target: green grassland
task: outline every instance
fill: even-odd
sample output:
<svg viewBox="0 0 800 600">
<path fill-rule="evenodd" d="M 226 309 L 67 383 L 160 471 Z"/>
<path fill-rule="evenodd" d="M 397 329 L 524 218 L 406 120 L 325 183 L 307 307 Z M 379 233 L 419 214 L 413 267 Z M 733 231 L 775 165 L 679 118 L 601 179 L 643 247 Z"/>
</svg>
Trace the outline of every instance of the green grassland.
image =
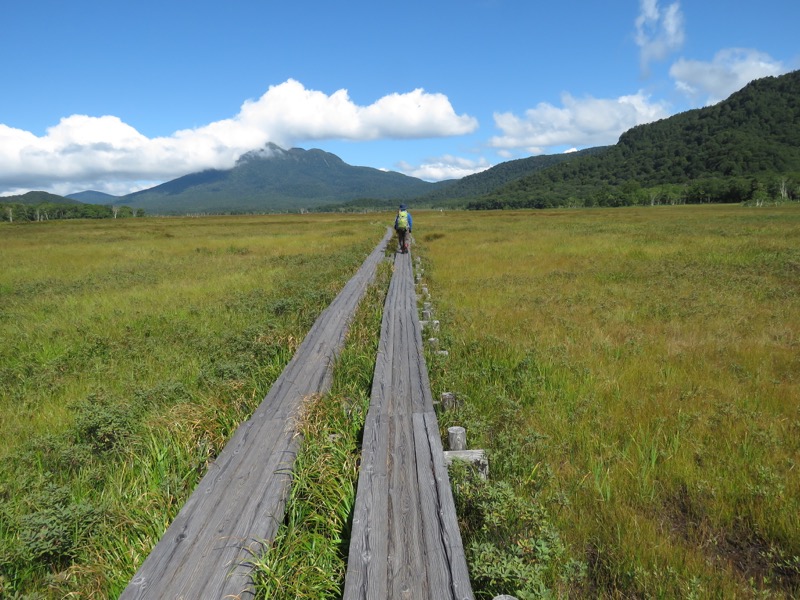
<svg viewBox="0 0 800 600">
<path fill-rule="evenodd" d="M 453 472 L 454 489 L 477 597 L 511 592 L 522 600 L 541 596 L 626 598 L 791 597 L 800 594 L 800 329 L 800 211 L 797 207 L 677 206 L 626 209 L 415 213 L 416 252 L 421 256 L 448 357 L 428 353 L 433 392 L 456 391 L 459 407 L 439 414 L 441 427 L 466 425 L 470 447 L 488 449 L 491 477 L 485 484 L 460 468 Z M 239 422 L 260 402 L 311 324 L 374 247 L 392 217 L 386 214 L 108 220 L 0 225 L 0 434 L 0 597 L 116 597 Z M 382 268 L 351 330 L 347 347 L 337 363 L 333 392 L 309 404 L 301 424 L 305 438 L 285 523 L 277 540 L 255 566 L 262 597 L 338 597 L 346 554 L 347 519 L 355 482 L 359 428 L 366 408 L 388 269 Z"/>
<path fill-rule="evenodd" d="M 0 448 L 0 597 L 115 597 L 125 585 L 238 423 L 258 405 L 321 310 L 325 308 L 382 236 L 387 223 L 373 217 L 287 216 L 44 222 L 0 227 L 0 432 L 5 443 Z"/>
<path fill-rule="evenodd" d="M 449 358 L 429 353 L 433 392 L 454 391 L 460 406 L 440 415 L 440 426 L 466 425 L 470 447 L 488 449 L 492 479 L 512 489 L 484 494 L 520 499 L 539 511 L 522 529 L 515 511 L 487 510 L 461 492 L 475 495 L 477 483 L 456 477 L 455 488 L 476 591 L 485 598 L 502 592 L 530 598 L 547 590 L 559 596 L 623 598 L 795 597 L 800 591 L 800 232 L 800 207 L 687 206 L 599 210 L 415 214 L 415 234 L 441 326 L 439 345 L 449 351 Z M 548 569 L 487 568 L 486 561 L 500 554 L 511 567 L 526 558 Z"/>
</svg>

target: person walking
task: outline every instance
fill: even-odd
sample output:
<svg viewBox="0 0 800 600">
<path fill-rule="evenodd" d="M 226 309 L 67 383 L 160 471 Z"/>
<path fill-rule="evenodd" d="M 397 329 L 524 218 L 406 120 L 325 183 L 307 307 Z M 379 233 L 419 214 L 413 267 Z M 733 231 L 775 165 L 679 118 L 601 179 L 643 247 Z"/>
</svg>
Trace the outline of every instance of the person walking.
<svg viewBox="0 0 800 600">
<path fill-rule="evenodd" d="M 401 204 L 395 219 L 394 228 L 397 233 L 399 248 L 399 252 L 404 253 L 408 253 L 409 245 L 409 240 L 412 229 L 412 217 L 405 204 Z"/>
</svg>

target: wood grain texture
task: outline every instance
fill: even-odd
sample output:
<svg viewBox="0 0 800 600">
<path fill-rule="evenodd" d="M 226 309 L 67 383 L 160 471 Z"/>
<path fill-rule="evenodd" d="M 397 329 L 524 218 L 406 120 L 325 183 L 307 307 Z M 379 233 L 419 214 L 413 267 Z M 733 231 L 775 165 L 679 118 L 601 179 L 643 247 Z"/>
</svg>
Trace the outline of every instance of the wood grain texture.
<svg viewBox="0 0 800 600">
<path fill-rule="evenodd" d="M 423 350 L 410 254 L 397 254 L 385 306 L 369 411 L 366 420 L 344 595 L 344 600 L 441 600 L 446 599 L 471 600 L 473 596 L 438 429 Z"/>
<path fill-rule="evenodd" d="M 120 597 L 124 600 L 157 599 L 215 599 L 252 597 L 253 593 L 247 562 L 264 541 L 272 540 L 282 519 L 290 481 L 290 475 L 298 445 L 293 419 L 304 398 L 328 391 L 331 381 L 331 366 L 343 344 L 347 329 L 358 305 L 382 260 L 391 233 L 389 230 L 353 277 L 311 328 L 292 359 L 249 420 L 241 424 L 160 540 L 152 550 Z"/>
</svg>

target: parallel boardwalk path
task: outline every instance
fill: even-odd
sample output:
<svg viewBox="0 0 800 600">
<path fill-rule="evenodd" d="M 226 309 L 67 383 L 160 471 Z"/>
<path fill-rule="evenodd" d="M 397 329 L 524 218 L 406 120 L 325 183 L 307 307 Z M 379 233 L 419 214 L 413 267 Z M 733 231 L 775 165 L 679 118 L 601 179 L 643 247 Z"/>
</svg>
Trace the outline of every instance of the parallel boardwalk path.
<svg viewBox="0 0 800 600">
<path fill-rule="evenodd" d="M 473 599 L 472 593 L 439 433 L 423 351 L 420 323 L 418 319 L 410 254 L 397 254 L 395 268 L 385 305 L 369 411 L 366 419 L 361 463 L 346 577 L 344 600 L 376 599 L 385 600 L 413 599 L 418 600 Z"/>
<path fill-rule="evenodd" d="M 297 444 L 292 418 L 305 396 L 328 391 L 331 381 L 331 363 L 342 346 L 349 323 L 384 254 L 391 232 L 386 235 L 329 307 L 321 314 L 292 359 L 250 419 L 239 427 L 120 597 L 125 600 L 142 599 L 183 599 L 190 600 L 252 597 L 250 569 L 245 562 L 260 550 L 262 540 L 272 540 L 282 520 Z"/>
</svg>

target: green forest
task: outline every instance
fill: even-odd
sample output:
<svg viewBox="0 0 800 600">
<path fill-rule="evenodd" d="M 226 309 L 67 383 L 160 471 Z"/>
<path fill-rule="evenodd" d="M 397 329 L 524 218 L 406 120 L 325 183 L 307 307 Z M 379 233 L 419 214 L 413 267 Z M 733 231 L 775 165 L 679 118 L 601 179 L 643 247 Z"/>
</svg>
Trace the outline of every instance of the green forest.
<svg viewBox="0 0 800 600">
<path fill-rule="evenodd" d="M 617 144 L 592 154 L 575 158 L 525 176 L 469 202 L 468 209 L 539 208 L 569 206 L 613 206 L 692 203 L 728 203 L 800 200 L 800 70 L 787 75 L 756 80 L 724 101 L 709 107 L 688 111 L 654 123 L 635 127 L 623 134 Z"/>
</svg>

